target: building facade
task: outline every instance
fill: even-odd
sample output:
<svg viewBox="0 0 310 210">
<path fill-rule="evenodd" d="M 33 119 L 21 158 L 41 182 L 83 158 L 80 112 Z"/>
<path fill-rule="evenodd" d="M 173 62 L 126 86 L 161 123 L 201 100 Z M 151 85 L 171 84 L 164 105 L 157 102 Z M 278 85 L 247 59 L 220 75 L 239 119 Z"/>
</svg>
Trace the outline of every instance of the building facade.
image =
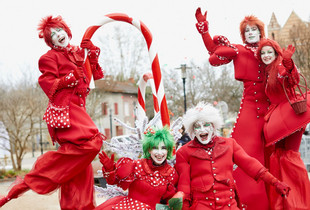
<svg viewBox="0 0 310 210">
<path fill-rule="evenodd" d="M 95 81 L 95 90 L 99 99 L 99 103 L 97 103 L 96 110 L 97 116 L 93 117 L 94 121 L 98 127 L 101 132 L 106 135 L 109 139 L 113 136 L 118 136 L 131 133 L 113 119 L 116 118 L 123 122 L 131 127 L 134 127 L 136 118 L 136 108 L 137 102 L 138 88 L 136 84 L 132 80 L 124 82 L 115 81 L 111 78 L 107 76 L 107 79 Z"/>
</svg>

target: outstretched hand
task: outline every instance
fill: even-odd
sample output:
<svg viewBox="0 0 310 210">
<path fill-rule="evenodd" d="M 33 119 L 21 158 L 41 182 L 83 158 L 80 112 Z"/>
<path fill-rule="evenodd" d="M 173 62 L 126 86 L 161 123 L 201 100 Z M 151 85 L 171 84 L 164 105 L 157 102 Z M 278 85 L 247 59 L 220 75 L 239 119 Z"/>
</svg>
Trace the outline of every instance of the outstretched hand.
<svg viewBox="0 0 310 210">
<path fill-rule="evenodd" d="M 103 151 L 100 153 L 99 154 L 99 159 L 100 161 L 103 166 L 104 171 L 109 172 L 113 170 L 114 170 L 114 152 L 111 156 L 111 158 L 109 158 L 107 154 Z"/>
<path fill-rule="evenodd" d="M 288 49 L 283 48 L 283 59 L 291 59 L 291 58 L 295 51 L 295 47 L 291 45 L 290 45 L 286 48 Z"/>
<path fill-rule="evenodd" d="M 196 18 L 198 22 L 202 22 L 206 21 L 207 16 L 207 12 L 206 10 L 204 16 L 201 11 L 201 9 L 202 8 L 198 7 L 195 14 Z"/>
</svg>

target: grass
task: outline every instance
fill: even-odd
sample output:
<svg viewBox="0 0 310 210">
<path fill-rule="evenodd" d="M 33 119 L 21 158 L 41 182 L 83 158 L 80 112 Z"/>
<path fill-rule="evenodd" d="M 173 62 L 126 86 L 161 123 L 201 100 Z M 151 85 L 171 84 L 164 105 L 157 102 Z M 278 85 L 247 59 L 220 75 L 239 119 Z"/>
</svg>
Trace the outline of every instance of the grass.
<svg viewBox="0 0 310 210">
<path fill-rule="evenodd" d="M 23 177 L 25 177 L 23 176 L 29 172 L 28 168 L 27 170 L 16 171 L 11 169 L 10 170 L 0 169 L 0 179 L 5 179 L 14 178 L 18 176 Z"/>
</svg>

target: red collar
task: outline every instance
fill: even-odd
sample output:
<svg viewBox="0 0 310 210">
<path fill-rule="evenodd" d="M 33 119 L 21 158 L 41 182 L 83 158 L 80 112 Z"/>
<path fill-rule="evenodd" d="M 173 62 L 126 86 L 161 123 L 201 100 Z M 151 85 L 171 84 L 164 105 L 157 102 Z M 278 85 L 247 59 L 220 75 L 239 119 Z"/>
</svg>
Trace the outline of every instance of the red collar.
<svg viewBox="0 0 310 210">
<path fill-rule="evenodd" d="M 141 159 L 142 166 L 145 172 L 149 174 L 151 174 L 155 172 L 156 171 L 158 171 L 161 175 L 165 176 L 169 176 L 171 173 L 173 168 L 165 161 L 162 165 L 158 166 L 155 166 L 153 163 L 152 159 Z"/>
</svg>

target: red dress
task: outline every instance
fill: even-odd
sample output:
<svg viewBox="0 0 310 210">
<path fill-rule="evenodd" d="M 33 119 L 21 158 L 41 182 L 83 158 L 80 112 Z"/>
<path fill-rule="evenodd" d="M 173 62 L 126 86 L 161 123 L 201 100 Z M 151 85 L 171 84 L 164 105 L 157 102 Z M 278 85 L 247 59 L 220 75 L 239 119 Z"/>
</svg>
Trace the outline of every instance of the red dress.
<svg viewBox="0 0 310 210">
<path fill-rule="evenodd" d="M 152 164 L 152 160 L 148 159 L 132 160 L 128 158 L 121 158 L 116 164 L 116 170 L 109 173 L 104 173 L 108 184 L 116 184 L 126 190 L 128 189 L 128 196 L 118 196 L 108 200 L 96 208 L 97 209 L 107 210 L 114 209 L 129 209 L 136 210 L 140 209 L 149 210 L 155 210 L 156 203 L 160 203 L 161 199 L 170 199 L 176 192 L 175 186 L 178 180 L 178 176 L 174 168 L 165 162 L 164 165 L 159 166 L 155 166 Z"/>
<path fill-rule="evenodd" d="M 308 173 L 298 151 L 304 129 L 303 129 L 310 121 L 310 102 L 308 99 L 308 108 L 306 112 L 298 115 L 294 112 L 288 101 L 282 88 L 282 84 L 284 77 L 287 77 L 286 82 L 286 87 L 289 98 L 292 98 L 289 87 L 294 87 L 299 81 L 299 76 L 298 71 L 295 66 L 291 73 L 286 70 L 283 65 L 278 65 L 277 68 L 279 73 L 277 87 L 277 91 L 272 92 L 267 85 L 266 88 L 266 95 L 270 98 L 271 104 L 270 108 L 265 118 L 266 122 L 264 126 L 264 131 L 266 139 L 266 146 L 276 144 L 275 151 L 270 158 L 270 172 L 276 177 L 290 186 L 291 190 L 286 200 L 276 193 L 274 189 L 270 187 L 270 205 L 272 209 L 310 209 L 310 185 Z"/>
<path fill-rule="evenodd" d="M 254 179 L 259 177 L 260 173 L 266 168 L 257 160 L 247 155 L 240 145 L 239 146 L 233 138 L 215 137 L 213 139 L 213 145 L 201 145 L 196 138 L 180 148 L 176 154 L 176 162 L 175 167 L 179 175 L 178 190 L 185 192 L 185 199 L 189 199 L 191 203 L 191 206 L 183 209 L 197 210 L 208 209 L 238 209 L 237 205 L 240 206 L 237 201 L 236 184 L 233 177 L 233 166 L 236 164 L 255 181 Z"/>
<path fill-rule="evenodd" d="M 259 68 L 259 63 L 256 56 L 257 45 L 239 45 L 229 44 L 225 37 L 220 36 L 216 36 L 216 40 L 212 40 L 209 33 L 204 33 L 202 36 L 207 49 L 211 49 L 215 42 L 221 43 L 225 41 L 225 45 L 217 46 L 215 51 L 212 52 L 209 60 L 211 65 L 216 66 L 223 65 L 233 60 L 235 75 L 235 79 L 243 82 L 243 86 L 244 88 L 239 111 L 236 122 L 231 135 L 237 142 L 247 153 L 249 155 L 255 158 L 265 165 L 264 142 L 263 132 L 264 116 L 269 105 L 268 99 L 265 93 L 265 87 L 263 83 L 264 71 Z M 255 210 L 255 209 L 259 210 L 268 209 L 268 200 L 265 185 L 263 182 L 256 182 L 241 169 L 237 168 L 233 173 L 234 177 L 236 181 L 241 201 L 248 206 L 248 209 Z M 256 202 L 258 197 L 261 202 Z"/>
<path fill-rule="evenodd" d="M 55 128 L 48 126 L 49 131 L 53 141 L 57 141 L 61 147 L 56 151 L 48 151 L 38 158 L 32 170 L 25 176 L 24 181 L 32 190 L 40 194 L 46 194 L 55 190 L 60 186 L 60 204 L 62 209 L 93 209 L 95 205 L 93 196 L 94 192 L 93 187 L 94 181 L 91 163 L 100 150 L 104 136 L 100 134 L 96 126 L 86 111 L 85 107 L 86 97 L 89 91 L 89 81 L 85 75 L 86 71 L 83 67 L 84 77 L 77 79 L 73 75 L 73 70 L 77 68 L 76 63 L 72 55 L 83 57 L 83 50 L 74 51 L 70 46 L 69 51 L 51 49 L 39 59 L 39 68 L 42 74 L 39 78 L 39 84 L 50 100 L 56 105 L 69 106 L 69 110 L 71 127 L 67 128 Z M 92 69 L 93 73 L 98 78 L 103 76 L 101 68 L 97 65 L 97 69 Z M 65 83 L 68 79 L 73 83 Z"/>
</svg>

